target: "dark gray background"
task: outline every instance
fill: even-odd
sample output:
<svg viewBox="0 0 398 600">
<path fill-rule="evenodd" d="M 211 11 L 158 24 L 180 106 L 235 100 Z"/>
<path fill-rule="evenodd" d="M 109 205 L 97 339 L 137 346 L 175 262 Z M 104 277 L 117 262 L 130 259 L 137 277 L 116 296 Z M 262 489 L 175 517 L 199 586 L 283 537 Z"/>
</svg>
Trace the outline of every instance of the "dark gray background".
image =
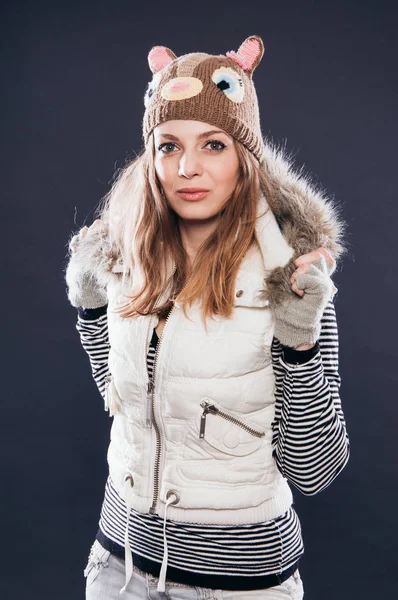
<svg viewBox="0 0 398 600">
<path fill-rule="evenodd" d="M 342 204 L 350 250 L 333 278 L 339 290 L 336 306 L 340 337 L 341 394 L 352 447 L 351 459 L 343 472 L 329 488 L 312 498 L 295 493 L 296 508 L 301 518 L 306 552 L 301 565 L 307 600 L 372 600 L 392 597 L 397 584 L 396 536 L 397 464 L 396 242 L 397 102 L 397 10 L 394 2 L 320 2 L 290 1 L 164 3 L 136 5 L 132 2 L 17 2 L 1 4 L 3 77 L 2 236 L 6 247 L 2 254 L 4 357 L 1 432 L 2 599 L 79 600 L 84 598 L 83 571 L 97 528 L 107 472 L 106 455 L 111 421 L 91 377 L 90 367 L 75 330 L 76 311 L 68 304 L 63 276 L 69 234 L 92 221 L 95 207 L 108 188 L 115 169 L 140 149 L 144 91 L 151 76 L 146 57 L 153 44 L 169 46 L 177 55 L 198 51 L 218 54 L 234 49 L 250 34 L 260 34 L 267 49 L 254 74 L 260 105 L 263 134 L 285 143 L 299 166 L 303 165 Z"/>
</svg>

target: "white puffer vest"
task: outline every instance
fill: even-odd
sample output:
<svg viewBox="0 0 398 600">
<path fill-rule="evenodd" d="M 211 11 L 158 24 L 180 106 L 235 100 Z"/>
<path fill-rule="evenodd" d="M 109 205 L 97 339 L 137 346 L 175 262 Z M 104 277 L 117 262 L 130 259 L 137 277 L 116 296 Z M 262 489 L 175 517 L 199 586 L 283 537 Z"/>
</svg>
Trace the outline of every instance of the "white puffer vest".
<svg viewBox="0 0 398 600">
<path fill-rule="evenodd" d="M 273 317 L 267 301 L 260 298 L 266 272 L 289 262 L 295 252 L 282 235 L 272 210 L 257 220 L 256 230 L 261 250 L 254 246 L 242 261 L 236 281 L 234 314 L 231 319 L 216 317 L 207 321 L 208 333 L 204 327 L 199 304 L 194 304 L 187 312 L 188 320 L 177 302 L 169 313 L 156 353 L 152 386 L 148 376 L 146 360 L 150 337 L 159 319 L 155 316 L 143 316 L 133 319 L 122 319 L 112 310 L 126 299 L 116 278 L 108 284 L 109 374 L 105 406 L 113 417 L 108 457 L 110 475 L 118 491 L 126 501 L 127 507 L 145 513 L 150 512 L 179 521 L 209 524 L 238 524 L 262 522 L 275 518 L 287 511 L 293 502 L 289 485 L 276 466 L 271 447 L 275 383 L 271 357 L 271 346 L 274 330 Z M 158 590 L 164 592 L 167 563 L 167 540 L 164 528 L 165 549 Z M 126 523 L 126 580 L 125 589 L 132 572 L 131 554 Z M 259 205 L 259 214 L 266 212 L 267 204 L 263 197 Z M 168 298 L 166 291 L 159 301 Z"/>
</svg>

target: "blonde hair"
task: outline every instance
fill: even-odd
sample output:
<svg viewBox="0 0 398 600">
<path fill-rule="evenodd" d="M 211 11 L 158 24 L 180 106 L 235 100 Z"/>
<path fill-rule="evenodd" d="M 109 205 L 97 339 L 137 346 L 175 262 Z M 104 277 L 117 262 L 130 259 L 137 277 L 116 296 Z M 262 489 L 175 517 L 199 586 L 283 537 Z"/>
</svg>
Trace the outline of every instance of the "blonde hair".
<svg viewBox="0 0 398 600">
<path fill-rule="evenodd" d="M 137 295 L 126 295 L 128 301 L 114 311 L 126 318 L 157 313 L 164 316 L 174 300 L 180 302 L 186 316 L 185 308 L 197 300 L 201 301 L 203 321 L 216 315 L 230 318 L 233 310 L 235 278 L 244 255 L 253 244 L 257 243 L 255 229 L 260 191 L 267 191 L 267 178 L 256 157 L 238 140 L 234 140 L 239 162 L 239 170 L 236 188 L 218 215 L 219 221 L 214 231 L 199 248 L 187 282 L 187 256 L 182 243 L 177 216 L 162 193 L 161 186 L 156 174 L 154 163 L 155 147 L 152 135 L 146 148 L 116 173 L 111 189 L 100 202 L 97 215 L 108 225 L 110 238 L 121 254 L 124 266 L 123 279 L 133 272 L 135 261 L 139 264 L 144 276 L 143 287 Z M 174 261 L 175 269 L 171 284 L 171 298 L 159 306 L 155 306 L 159 296 L 170 282 L 166 281 L 167 267 L 170 260 Z"/>
</svg>

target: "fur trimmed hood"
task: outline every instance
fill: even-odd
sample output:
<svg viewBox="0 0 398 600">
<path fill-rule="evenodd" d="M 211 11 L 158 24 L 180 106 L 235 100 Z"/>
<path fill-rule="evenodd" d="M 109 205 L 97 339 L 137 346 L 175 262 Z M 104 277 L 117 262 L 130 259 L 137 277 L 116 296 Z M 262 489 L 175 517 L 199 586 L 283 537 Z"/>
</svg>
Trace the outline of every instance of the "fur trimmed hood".
<svg viewBox="0 0 398 600">
<path fill-rule="evenodd" d="M 346 253 L 347 249 L 344 239 L 346 224 L 340 216 L 340 208 L 326 194 L 324 190 L 314 184 L 303 170 L 295 171 L 292 160 L 282 149 L 268 142 L 265 147 L 262 163 L 270 184 L 270 192 L 269 197 L 260 196 L 256 231 L 263 259 L 266 274 L 264 281 L 266 289 L 262 291 L 263 298 L 267 298 L 271 307 L 281 303 L 285 296 L 293 293 L 289 279 L 295 268 L 294 259 L 321 246 L 327 249 L 335 258 L 337 267 L 338 260 Z M 122 258 L 118 250 L 110 244 L 106 228 L 102 227 L 81 240 L 79 251 L 82 261 L 105 287 L 112 277 L 120 278 L 123 271 Z M 278 245 L 278 254 L 273 254 L 273 243 Z"/>
<path fill-rule="evenodd" d="M 347 225 L 340 215 L 341 209 L 326 193 L 319 185 L 314 184 L 302 168 L 298 172 L 294 167 L 292 159 L 280 148 L 268 142 L 265 146 L 262 163 L 270 183 L 271 192 L 266 201 L 262 196 L 260 203 L 265 202 L 271 209 L 283 237 L 290 249 L 289 261 L 279 265 L 269 265 L 265 279 L 267 288 L 265 292 L 271 307 L 281 303 L 286 295 L 294 294 L 291 288 L 290 278 L 296 267 L 293 260 L 320 247 L 327 249 L 335 259 L 337 269 L 338 261 L 348 250 L 344 237 Z M 261 218 L 257 228 L 260 245 L 263 245 L 266 239 L 265 231 L 261 230 Z"/>
</svg>

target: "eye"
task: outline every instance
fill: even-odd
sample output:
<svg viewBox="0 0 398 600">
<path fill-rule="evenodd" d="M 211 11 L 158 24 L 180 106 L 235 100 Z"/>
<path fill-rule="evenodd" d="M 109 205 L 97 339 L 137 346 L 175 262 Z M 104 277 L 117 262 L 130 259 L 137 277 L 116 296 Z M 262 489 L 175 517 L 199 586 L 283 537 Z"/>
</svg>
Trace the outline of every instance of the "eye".
<svg viewBox="0 0 398 600">
<path fill-rule="evenodd" d="M 242 102 L 244 97 L 244 89 L 243 80 L 235 70 L 229 67 L 222 67 L 215 70 L 212 75 L 212 79 L 219 89 L 223 91 L 228 98 L 232 101 L 238 103 Z"/>
<path fill-rule="evenodd" d="M 171 152 L 166 151 L 163 149 L 167 146 L 172 146 L 176 145 L 171 142 L 166 142 L 168 143 L 163 143 L 158 146 L 158 151 L 160 151 L 166 154 L 171 153 Z"/>
<path fill-rule="evenodd" d="M 226 146 L 223 142 L 216 140 L 209 140 L 206 145 L 206 146 L 210 144 L 216 144 L 222 147 L 217 148 L 211 148 L 212 151 L 220 152 L 221 151 L 225 148 L 226 148 Z"/>
<path fill-rule="evenodd" d="M 144 99 L 144 104 L 145 108 L 147 108 L 149 101 L 154 92 L 153 85 L 153 81 L 149 82 L 147 88 L 145 92 Z"/>
</svg>

